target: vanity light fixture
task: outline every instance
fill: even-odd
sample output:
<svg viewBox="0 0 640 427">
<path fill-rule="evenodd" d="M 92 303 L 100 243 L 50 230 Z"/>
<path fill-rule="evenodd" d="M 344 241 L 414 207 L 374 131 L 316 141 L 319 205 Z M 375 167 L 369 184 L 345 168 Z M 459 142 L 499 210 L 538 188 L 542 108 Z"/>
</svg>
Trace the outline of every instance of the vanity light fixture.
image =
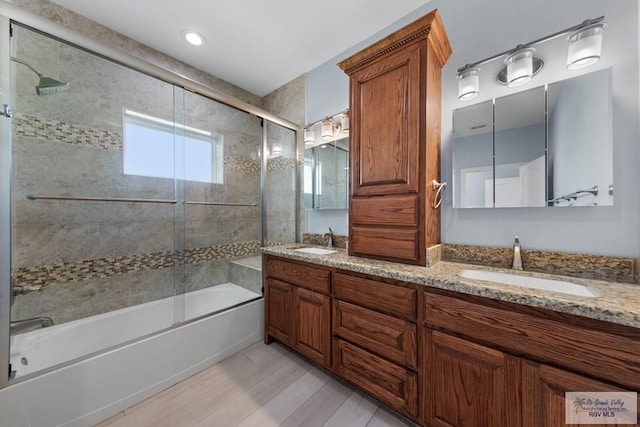
<svg viewBox="0 0 640 427">
<path fill-rule="evenodd" d="M 199 33 L 191 30 L 187 30 L 183 32 L 183 35 L 187 42 L 195 46 L 199 46 L 205 43 L 205 38 Z"/>
<path fill-rule="evenodd" d="M 341 126 L 341 132 L 344 133 L 348 134 L 349 130 L 349 118 L 348 111 L 346 112 L 341 114 L 341 123 L 340 128 Z"/>
<path fill-rule="evenodd" d="M 507 69 L 507 87 L 516 87 L 531 81 L 533 77 L 533 54 L 536 50 L 533 48 L 525 48 L 523 47 L 510 54 L 505 58 L 505 62 Z"/>
<path fill-rule="evenodd" d="M 602 22 L 587 26 L 574 32 L 566 39 L 569 44 L 567 60 L 567 69 L 574 70 L 589 66 L 599 61 L 601 55 L 602 41 L 602 34 L 606 27 L 606 23 Z"/>
<path fill-rule="evenodd" d="M 313 127 L 314 126 L 310 126 L 304 129 L 304 143 L 306 144 L 310 144 L 315 142 L 315 131 Z"/>
<path fill-rule="evenodd" d="M 321 135 L 322 139 L 327 140 L 333 138 L 334 132 L 335 123 L 332 118 L 325 118 L 321 123 Z"/>
<path fill-rule="evenodd" d="M 593 19 L 588 19 L 579 24 L 530 42 L 473 63 L 467 64 L 457 70 L 458 86 L 458 100 L 466 101 L 476 98 L 479 94 L 479 66 L 505 56 L 505 66 L 496 76 L 497 82 L 511 87 L 517 87 L 530 81 L 544 66 L 543 60 L 534 56 L 535 50 L 533 46 L 569 33 L 567 40 L 569 44 L 567 59 L 567 69 L 574 70 L 594 64 L 601 58 L 602 34 L 606 27 L 603 16 Z"/>
<path fill-rule="evenodd" d="M 306 146 L 309 147 L 316 145 L 316 128 L 319 124 L 320 130 L 320 134 L 323 142 L 334 140 L 347 136 L 349 133 L 349 109 L 346 110 L 323 119 L 307 125 L 304 129 L 304 141 Z"/>
<path fill-rule="evenodd" d="M 469 68 L 465 68 L 458 72 L 458 96 L 460 100 L 465 101 L 471 100 L 475 98 L 479 95 L 479 73 L 480 69 L 475 67 L 471 67 Z"/>
</svg>

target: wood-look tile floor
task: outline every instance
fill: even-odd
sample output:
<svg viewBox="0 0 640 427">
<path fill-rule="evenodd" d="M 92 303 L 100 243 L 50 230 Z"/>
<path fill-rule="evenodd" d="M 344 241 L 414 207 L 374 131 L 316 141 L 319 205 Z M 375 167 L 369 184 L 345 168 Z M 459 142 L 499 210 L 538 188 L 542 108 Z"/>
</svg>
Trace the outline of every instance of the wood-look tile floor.
<svg viewBox="0 0 640 427">
<path fill-rule="evenodd" d="M 139 427 L 143 426 L 166 427 L 297 426 L 311 427 L 320 426 L 352 427 L 365 426 L 372 427 L 413 425 L 355 389 L 334 378 L 277 342 L 269 345 L 259 342 L 205 370 L 100 423 L 95 427 Z"/>
</svg>

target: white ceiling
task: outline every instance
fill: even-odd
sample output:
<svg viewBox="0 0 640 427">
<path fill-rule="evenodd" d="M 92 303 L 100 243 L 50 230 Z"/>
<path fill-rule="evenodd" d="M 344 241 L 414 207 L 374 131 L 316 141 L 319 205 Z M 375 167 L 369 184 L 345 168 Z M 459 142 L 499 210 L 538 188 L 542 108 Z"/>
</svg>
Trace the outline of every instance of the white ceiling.
<svg viewBox="0 0 640 427">
<path fill-rule="evenodd" d="M 431 0 L 327 0 L 321 1 L 297 0 L 236 0 L 230 1 L 190 0 L 178 2 L 167 0 L 51 0 L 56 3 L 155 49 L 183 61 L 259 96 L 263 96 L 304 73 L 309 71 L 386 27 Z M 205 36 L 206 44 L 199 47 L 189 45 L 182 37 L 183 30 L 194 30 Z"/>
</svg>

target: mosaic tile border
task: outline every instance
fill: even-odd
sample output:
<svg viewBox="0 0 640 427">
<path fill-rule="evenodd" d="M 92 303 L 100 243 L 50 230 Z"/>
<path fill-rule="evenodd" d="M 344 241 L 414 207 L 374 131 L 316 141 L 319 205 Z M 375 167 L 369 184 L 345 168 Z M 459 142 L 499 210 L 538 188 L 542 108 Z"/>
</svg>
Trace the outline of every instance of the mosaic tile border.
<svg viewBox="0 0 640 427">
<path fill-rule="evenodd" d="M 251 159 L 239 157 L 234 157 L 230 156 L 224 158 L 224 164 L 225 168 L 232 170 L 244 172 L 250 174 L 259 174 L 261 168 L 259 160 L 255 159 Z"/>
<path fill-rule="evenodd" d="M 98 148 L 109 150 L 122 150 L 123 143 L 122 136 L 114 132 L 100 130 L 83 127 L 75 124 L 48 118 L 38 117 L 25 114 L 15 114 L 13 118 L 13 125 L 15 134 L 22 137 L 43 139 L 48 141 L 68 143 L 81 146 Z"/>
<path fill-rule="evenodd" d="M 284 157 L 277 157 L 275 158 L 271 158 L 267 160 L 267 173 L 274 173 L 281 172 L 289 170 L 294 170 L 297 163 L 296 158 Z"/>
<path fill-rule="evenodd" d="M 15 269 L 12 275 L 16 286 L 33 285 L 46 286 L 56 282 L 78 282 L 84 280 L 109 277 L 124 274 L 171 267 L 177 264 L 195 264 L 222 259 L 253 255 L 260 253 L 260 243 L 256 241 L 243 242 L 189 249 L 175 253 L 170 251 L 114 257 L 108 257 L 71 263 L 59 263 Z"/>
<path fill-rule="evenodd" d="M 323 176 L 322 179 L 322 184 L 328 186 L 344 187 L 347 183 L 347 179 L 342 179 L 336 178 L 329 176 Z"/>
<path fill-rule="evenodd" d="M 557 252 L 547 252 L 531 250 L 522 250 L 522 261 L 525 270 L 582 278 L 629 283 L 640 283 L 637 271 L 638 260 L 631 258 L 605 256 L 582 254 L 573 254 Z M 442 259 L 446 261 L 460 262 L 504 268 L 511 268 L 513 252 L 511 248 L 506 248 L 448 244 L 442 244 Z"/>
</svg>

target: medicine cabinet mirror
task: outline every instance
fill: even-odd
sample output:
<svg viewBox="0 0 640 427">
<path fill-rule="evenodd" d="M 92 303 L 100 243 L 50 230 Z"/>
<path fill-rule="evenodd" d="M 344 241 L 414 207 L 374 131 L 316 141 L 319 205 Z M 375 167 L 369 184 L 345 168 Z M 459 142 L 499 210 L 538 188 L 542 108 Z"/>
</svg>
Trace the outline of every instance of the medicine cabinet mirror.
<svg viewBox="0 0 640 427">
<path fill-rule="evenodd" d="M 303 179 L 304 191 L 304 209 L 343 209 L 348 207 L 349 146 L 349 141 L 347 137 L 339 140 L 319 144 L 304 150 L 304 175 Z"/>
<path fill-rule="evenodd" d="M 612 104 L 611 83 L 611 69 L 602 70 L 458 109 L 453 111 L 453 208 L 607 206 L 613 205 Z"/>
</svg>

